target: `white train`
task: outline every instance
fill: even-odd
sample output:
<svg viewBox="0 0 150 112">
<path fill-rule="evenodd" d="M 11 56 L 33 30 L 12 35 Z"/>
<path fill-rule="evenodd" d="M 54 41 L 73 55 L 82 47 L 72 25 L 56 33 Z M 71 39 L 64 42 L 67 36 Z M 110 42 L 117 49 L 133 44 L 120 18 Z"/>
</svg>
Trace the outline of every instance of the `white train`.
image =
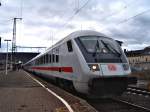
<svg viewBox="0 0 150 112">
<path fill-rule="evenodd" d="M 42 76 L 54 79 L 56 82 L 63 86 L 70 88 L 74 87 L 76 91 L 89 95 L 103 96 L 114 95 L 122 94 L 126 89 L 128 84 L 135 83 L 136 83 L 136 79 L 129 77 L 130 72 L 131 72 L 128 61 L 118 42 L 111 38 L 109 38 L 103 34 L 100 33 L 95 31 L 86 30 L 84 31 L 80 31 L 74 32 L 69 35 L 48 49 L 44 52 L 40 54 L 23 65 L 23 67 L 27 70 L 31 72 L 33 72 Z"/>
</svg>

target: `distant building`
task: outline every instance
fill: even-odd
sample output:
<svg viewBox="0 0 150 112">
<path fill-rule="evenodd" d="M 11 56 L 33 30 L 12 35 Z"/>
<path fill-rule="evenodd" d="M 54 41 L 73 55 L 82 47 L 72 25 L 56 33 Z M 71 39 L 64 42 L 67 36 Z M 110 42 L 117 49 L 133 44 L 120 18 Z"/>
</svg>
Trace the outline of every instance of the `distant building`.
<svg viewBox="0 0 150 112">
<path fill-rule="evenodd" d="M 150 46 L 148 47 L 147 47 L 141 50 L 129 51 L 127 51 L 125 52 L 128 58 L 129 62 L 132 67 L 137 67 L 145 70 L 150 69 Z"/>
</svg>

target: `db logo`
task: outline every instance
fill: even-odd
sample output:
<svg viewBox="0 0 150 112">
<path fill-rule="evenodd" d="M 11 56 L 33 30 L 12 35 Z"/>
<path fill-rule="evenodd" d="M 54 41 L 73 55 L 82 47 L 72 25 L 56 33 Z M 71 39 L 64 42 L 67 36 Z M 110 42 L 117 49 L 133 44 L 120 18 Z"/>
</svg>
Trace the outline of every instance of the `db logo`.
<svg viewBox="0 0 150 112">
<path fill-rule="evenodd" d="M 109 70 L 112 71 L 116 71 L 117 69 L 115 65 L 113 64 L 109 64 L 108 67 Z"/>
</svg>

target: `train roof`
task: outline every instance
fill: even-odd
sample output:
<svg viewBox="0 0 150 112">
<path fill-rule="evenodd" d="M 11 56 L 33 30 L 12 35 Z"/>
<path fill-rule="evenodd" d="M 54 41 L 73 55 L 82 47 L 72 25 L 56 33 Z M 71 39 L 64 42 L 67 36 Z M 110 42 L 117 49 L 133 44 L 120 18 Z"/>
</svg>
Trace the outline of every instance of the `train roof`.
<svg viewBox="0 0 150 112">
<path fill-rule="evenodd" d="M 106 37 L 107 36 L 99 32 L 90 30 L 78 30 L 80 31 L 76 31 L 68 35 L 67 37 L 71 37 L 74 38 L 82 36 L 86 36 L 93 35 L 102 36 Z"/>
<path fill-rule="evenodd" d="M 110 38 L 103 34 L 99 32 L 90 30 L 78 30 L 80 31 L 76 31 L 68 35 L 64 38 L 57 42 L 53 47 L 56 46 L 63 42 L 68 40 L 71 39 L 72 39 L 83 36 L 94 36 L 92 35 L 100 36 L 111 39 L 112 38 Z M 51 48 L 53 48 L 51 47 L 50 46 L 47 50 Z"/>
<path fill-rule="evenodd" d="M 66 42 L 68 40 L 83 36 L 94 36 L 92 35 L 100 36 L 111 39 L 112 38 L 110 38 L 103 34 L 99 32 L 90 30 L 78 30 L 80 31 L 76 31 L 68 35 L 64 38 L 59 41 L 54 45 L 50 47 L 45 51 L 41 53 L 32 59 L 28 62 L 26 64 L 33 61 L 35 59 L 42 56 L 44 54 L 48 52 L 52 49 L 64 42 Z"/>
</svg>

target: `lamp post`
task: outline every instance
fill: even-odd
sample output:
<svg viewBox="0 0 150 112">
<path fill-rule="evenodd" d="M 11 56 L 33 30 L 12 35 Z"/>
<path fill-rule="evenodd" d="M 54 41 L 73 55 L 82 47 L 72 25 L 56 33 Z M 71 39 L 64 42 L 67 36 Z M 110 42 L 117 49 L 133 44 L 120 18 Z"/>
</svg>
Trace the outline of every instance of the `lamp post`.
<svg viewBox="0 0 150 112">
<path fill-rule="evenodd" d="M 8 71 L 7 70 L 8 58 L 8 42 L 12 40 L 5 39 L 7 40 L 3 40 L 7 42 L 7 47 L 6 60 L 6 69 L 5 73 L 7 76 Z"/>
</svg>

